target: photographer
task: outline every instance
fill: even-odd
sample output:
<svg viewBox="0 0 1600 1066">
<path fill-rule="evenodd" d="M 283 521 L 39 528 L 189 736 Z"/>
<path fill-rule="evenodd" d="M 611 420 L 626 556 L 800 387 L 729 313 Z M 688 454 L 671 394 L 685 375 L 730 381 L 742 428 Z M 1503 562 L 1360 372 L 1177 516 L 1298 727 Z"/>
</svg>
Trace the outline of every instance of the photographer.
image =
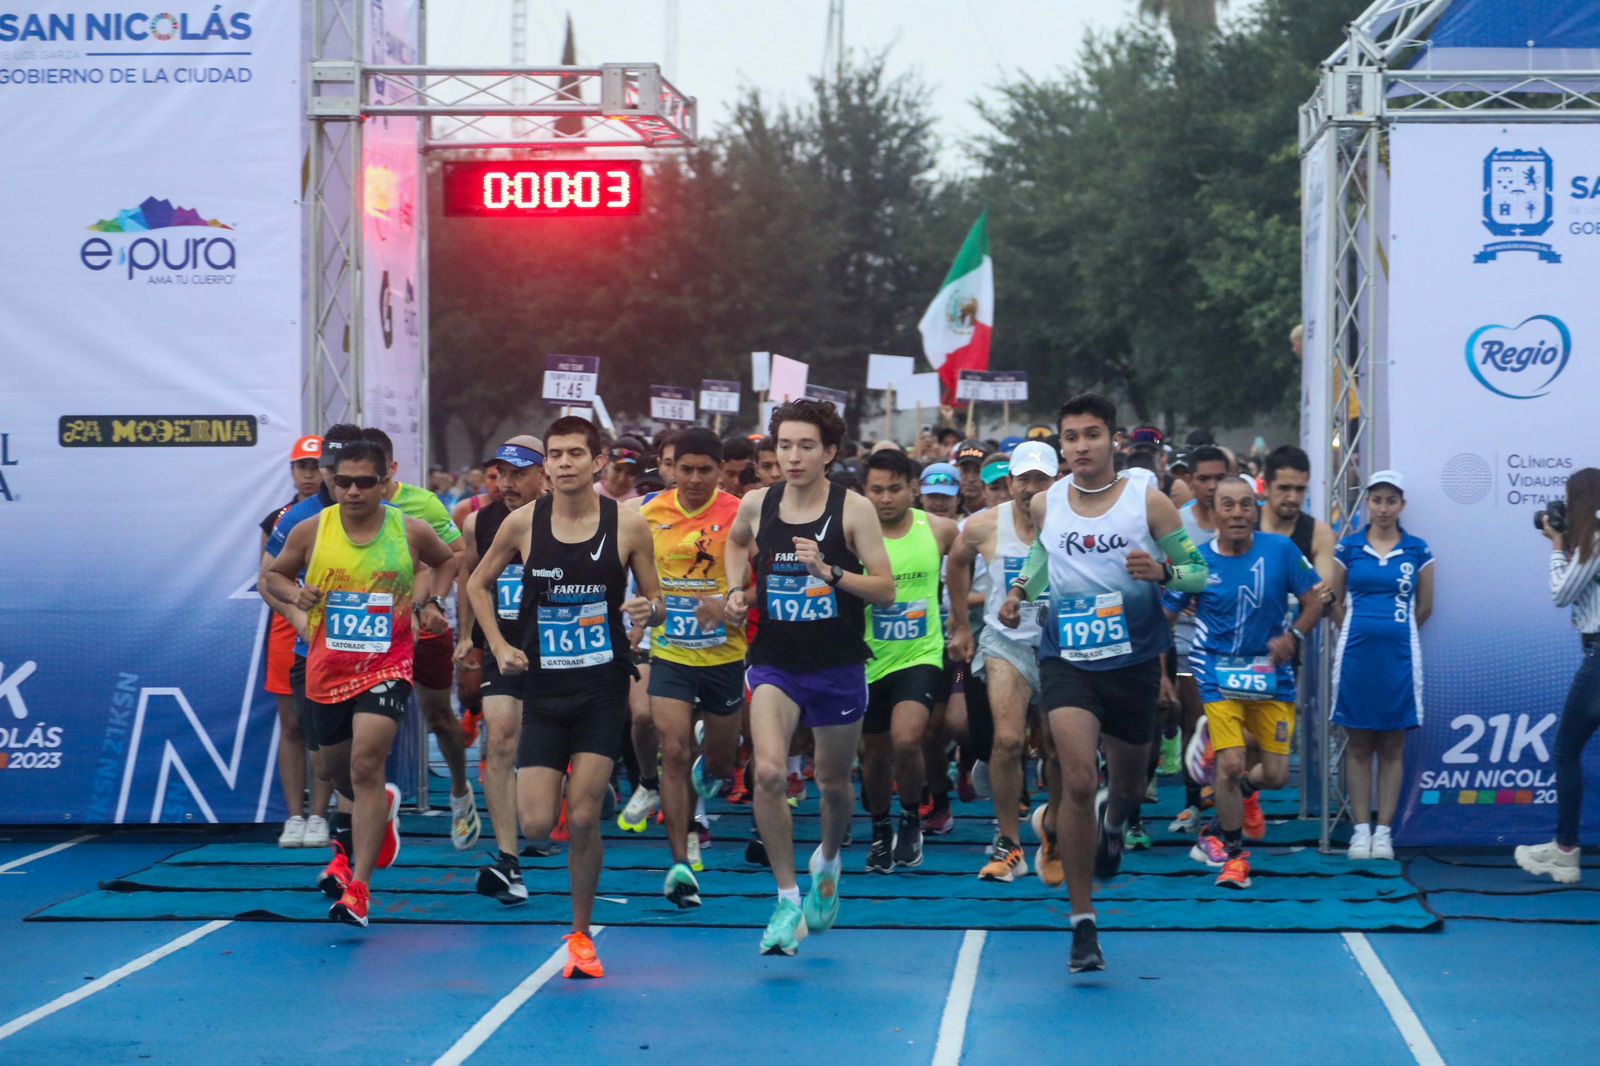
<svg viewBox="0 0 1600 1066">
<path fill-rule="evenodd" d="M 1572 884 L 1580 880 L 1579 832 L 1583 787 L 1581 758 L 1584 748 L 1600 723 L 1600 469 L 1586 468 L 1573 473 L 1566 486 L 1566 498 L 1535 516 L 1538 526 L 1554 547 L 1549 561 L 1551 590 L 1556 607 L 1571 607 L 1573 623 L 1582 636 L 1583 659 L 1569 689 L 1555 739 L 1554 752 L 1557 783 L 1558 818 L 1555 839 L 1551 843 L 1518 846 L 1514 853 L 1517 864 L 1533 875 L 1550 875 L 1557 883 Z"/>
</svg>

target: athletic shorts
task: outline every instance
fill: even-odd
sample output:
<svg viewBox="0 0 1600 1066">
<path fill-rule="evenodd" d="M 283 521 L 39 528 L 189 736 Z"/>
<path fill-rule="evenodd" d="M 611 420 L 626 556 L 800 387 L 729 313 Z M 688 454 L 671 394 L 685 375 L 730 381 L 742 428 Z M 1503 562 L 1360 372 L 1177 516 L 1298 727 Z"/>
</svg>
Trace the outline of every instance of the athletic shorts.
<svg viewBox="0 0 1600 1066">
<path fill-rule="evenodd" d="M 525 684 L 528 677 L 528 672 L 510 675 L 503 675 L 494 656 L 486 650 L 483 656 L 480 687 L 479 685 L 480 698 L 497 697 L 511 697 L 520 701 L 524 698 Z"/>
<path fill-rule="evenodd" d="M 1156 736 L 1161 674 L 1160 658 L 1109 670 L 1086 670 L 1058 658 L 1051 658 L 1041 662 L 1042 705 L 1049 711 L 1067 707 L 1082 708 L 1095 716 L 1103 733 L 1134 745 L 1149 743 Z"/>
<path fill-rule="evenodd" d="M 853 663 L 819 670 L 793 671 L 767 665 L 751 666 L 747 674 L 747 683 L 753 692 L 764 685 L 774 687 L 799 706 L 801 713 L 800 723 L 811 728 L 850 725 L 865 717 L 868 700 L 865 663 Z"/>
<path fill-rule="evenodd" d="M 305 683 L 306 665 L 305 657 L 297 654 L 292 656 L 292 662 L 289 672 L 290 687 L 297 717 L 307 752 L 315 752 L 320 746 L 317 736 L 317 728 L 313 710 L 313 705 L 307 696 Z"/>
<path fill-rule="evenodd" d="M 658 658 L 652 661 L 648 681 L 648 696 L 682 702 L 703 713 L 719 716 L 736 715 L 744 701 L 744 665 L 740 661 L 710 666 L 691 666 Z"/>
<path fill-rule="evenodd" d="M 293 696 L 293 688 L 289 675 L 295 660 L 294 647 L 298 638 L 294 626 L 273 611 L 267 643 L 265 691 L 270 694 Z"/>
<path fill-rule="evenodd" d="M 1262 751 L 1286 756 L 1291 753 L 1296 719 L 1295 705 L 1280 701 L 1224 700 L 1204 705 L 1214 750 L 1245 747 L 1243 730 L 1247 729 L 1256 739 Z"/>
<path fill-rule="evenodd" d="M 632 674 L 616 671 L 573 690 L 557 685 L 552 693 L 547 675 L 526 685 L 517 760 L 518 769 L 543 767 L 565 772 L 575 753 L 590 753 L 614 760 L 619 759 L 630 720 L 627 694 Z"/>
<path fill-rule="evenodd" d="M 398 722 L 403 720 L 412 690 L 412 684 L 402 680 L 393 680 L 380 683 L 375 687 L 336 704 L 311 703 L 319 746 L 331 746 L 352 740 L 354 715 L 358 713 L 378 714 Z"/>
<path fill-rule="evenodd" d="M 648 665 L 652 662 L 651 651 L 648 646 L 635 646 L 630 649 L 631 660 L 632 664 L 636 667 Z"/>
<path fill-rule="evenodd" d="M 990 657 L 1002 659 L 1015 668 L 1028 685 L 1031 693 L 1030 702 L 1039 702 L 1041 687 L 1039 668 L 1039 651 L 1036 645 L 1022 643 L 1000 634 L 991 626 L 986 625 L 979 634 L 976 651 L 972 665 L 972 674 L 993 686 L 987 671 L 987 662 Z"/>
<path fill-rule="evenodd" d="M 868 709 L 863 721 L 863 734 L 880 735 L 890 731 L 894 707 L 904 702 L 917 702 L 930 711 L 935 703 L 940 701 L 944 680 L 943 668 L 930 665 L 915 665 L 887 675 L 868 685 Z"/>
<path fill-rule="evenodd" d="M 453 655 L 455 642 L 453 632 L 448 628 L 439 636 L 430 636 L 422 632 L 419 626 L 414 643 L 414 661 L 413 680 L 416 687 L 447 691 L 451 689 L 455 674 Z"/>
</svg>

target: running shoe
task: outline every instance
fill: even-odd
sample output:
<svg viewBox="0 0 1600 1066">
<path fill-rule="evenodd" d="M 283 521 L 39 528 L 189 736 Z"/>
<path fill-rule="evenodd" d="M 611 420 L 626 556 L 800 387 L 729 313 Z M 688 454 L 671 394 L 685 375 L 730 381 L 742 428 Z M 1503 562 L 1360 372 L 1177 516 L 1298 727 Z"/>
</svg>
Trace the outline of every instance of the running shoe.
<svg viewBox="0 0 1600 1066">
<path fill-rule="evenodd" d="M 1037 847 L 1035 859 L 1035 869 L 1042 883 L 1046 886 L 1052 888 L 1060 887 L 1065 881 L 1064 867 L 1055 841 L 1047 839 Z"/>
<path fill-rule="evenodd" d="M 553 841 L 548 839 L 538 842 L 532 842 L 524 845 L 520 853 L 522 857 L 537 858 L 544 858 L 558 854 L 560 850 Z"/>
<path fill-rule="evenodd" d="M 698 908 L 702 904 L 698 883 L 691 870 L 685 863 L 675 863 L 667 872 L 663 888 L 663 893 L 667 900 L 682 909 Z"/>
<path fill-rule="evenodd" d="M 990 799 L 992 795 L 992 789 L 989 768 L 986 761 L 980 760 L 974 763 L 970 775 L 970 781 L 975 799 Z"/>
<path fill-rule="evenodd" d="M 1126 843 L 1125 828 L 1114 832 L 1104 824 L 1103 806 L 1097 806 L 1097 841 L 1095 854 L 1093 875 L 1097 880 L 1106 881 L 1116 876 L 1119 871 Z"/>
<path fill-rule="evenodd" d="M 1256 841 L 1265 840 L 1267 827 L 1265 816 L 1261 809 L 1259 793 L 1253 793 L 1243 801 L 1243 835 L 1245 839 Z"/>
<path fill-rule="evenodd" d="M 1211 743 L 1208 721 L 1203 716 L 1199 721 L 1185 753 L 1185 765 L 1190 777 L 1195 783 L 1203 785 L 1210 784 L 1214 781 L 1215 753 Z"/>
<path fill-rule="evenodd" d="M 476 744 L 479 736 L 483 719 L 482 712 L 464 709 L 460 719 L 465 747 L 470 748 Z"/>
<path fill-rule="evenodd" d="M 802 903 L 802 912 L 808 930 L 820 933 L 829 930 L 835 924 L 840 910 L 839 883 L 841 873 L 840 864 L 836 859 L 832 869 L 826 868 L 821 856 L 820 845 L 813 853 L 808 865 L 812 880 L 812 884 Z"/>
<path fill-rule="evenodd" d="M 1541 844 L 1516 846 L 1513 857 L 1520 868 L 1534 876 L 1550 876 L 1556 883 L 1575 884 L 1581 880 L 1581 852 L 1578 847 L 1566 852 L 1553 841 Z"/>
<path fill-rule="evenodd" d="M 807 797 L 806 779 L 799 773 L 789 773 L 786 794 L 787 802 L 791 808 L 797 808 L 802 801 Z"/>
<path fill-rule="evenodd" d="M 1198 808 L 1193 806 L 1187 806 L 1177 815 L 1167 828 L 1170 833 L 1191 833 L 1196 831 L 1200 823 L 1200 813 Z"/>
<path fill-rule="evenodd" d="M 306 818 L 305 832 L 302 846 L 308 848 L 317 848 L 329 846 L 330 838 L 330 828 L 326 819 L 317 815 L 312 815 Z"/>
<path fill-rule="evenodd" d="M 617 817 L 617 826 L 623 830 L 638 833 L 645 832 L 650 821 L 660 809 L 660 799 L 659 792 L 641 785 L 636 788 L 625 807 Z"/>
<path fill-rule="evenodd" d="M 707 776 L 705 768 L 705 759 L 703 754 L 695 758 L 691 768 L 691 779 L 696 793 L 702 799 L 714 799 L 723 793 L 726 787 L 726 783 L 724 779 Z"/>
<path fill-rule="evenodd" d="M 1215 883 L 1219 887 L 1225 887 L 1239 890 L 1248 889 L 1252 883 L 1250 875 L 1249 852 L 1242 852 L 1227 860 Z"/>
<path fill-rule="evenodd" d="M 957 790 L 958 798 L 964 803 L 972 803 L 977 799 L 977 795 L 970 772 L 966 770 L 960 770 L 957 779 Z"/>
<path fill-rule="evenodd" d="M 330 898 L 339 899 L 353 879 L 353 873 L 346 854 L 342 846 L 336 841 L 331 844 L 335 854 L 319 876 L 317 884 L 319 889 Z"/>
<path fill-rule="evenodd" d="M 1388 832 L 1383 831 L 1385 827 L 1380 827 L 1378 831 L 1373 834 L 1371 845 L 1371 858 L 1375 860 L 1391 860 L 1395 859 L 1392 837 Z"/>
<path fill-rule="evenodd" d="M 924 856 L 923 849 L 923 835 L 920 821 L 916 815 L 906 812 L 901 815 L 900 821 L 893 848 L 893 860 L 895 867 L 914 868 L 922 865 Z"/>
<path fill-rule="evenodd" d="M 570 843 L 570 833 L 567 822 L 567 802 L 563 798 L 560 814 L 556 825 L 550 834 L 549 840 L 553 843 Z"/>
<path fill-rule="evenodd" d="M 385 787 L 388 799 L 388 816 L 383 840 L 375 864 L 377 869 L 386 869 L 393 865 L 397 858 L 401 848 L 401 838 L 399 830 L 399 809 L 401 801 L 401 793 L 399 787 L 389 782 Z"/>
<path fill-rule="evenodd" d="M 1156 775 L 1152 774 L 1148 779 L 1146 789 L 1144 793 L 1144 802 L 1153 804 L 1159 802 L 1159 783 Z"/>
<path fill-rule="evenodd" d="M 1029 825 L 1036 838 L 1041 844 L 1046 842 L 1048 835 L 1044 826 L 1044 820 L 1048 810 L 1048 804 L 1041 804 L 1033 809 L 1029 817 Z"/>
<path fill-rule="evenodd" d="M 869 873 L 889 874 L 893 871 L 895 864 L 893 856 L 894 842 L 893 825 L 886 820 L 881 823 L 874 823 L 865 869 Z"/>
<path fill-rule="evenodd" d="M 763 955 L 777 955 L 792 956 L 796 953 L 798 944 L 809 932 L 800 906 L 789 899 L 780 897 L 774 912 L 761 938 L 760 950 Z"/>
<path fill-rule="evenodd" d="M 728 803 L 735 805 L 745 805 L 751 801 L 751 795 L 745 784 L 745 770 L 741 767 L 735 770 L 733 785 L 726 798 Z"/>
<path fill-rule="evenodd" d="M 1362 823 L 1353 830 L 1346 853 L 1348 859 L 1356 861 L 1368 860 L 1372 858 L 1372 836 L 1370 826 Z"/>
<path fill-rule="evenodd" d="M 1149 850 L 1152 846 L 1152 841 L 1141 820 L 1136 818 L 1130 820 L 1124 832 L 1124 843 L 1127 850 Z"/>
<path fill-rule="evenodd" d="M 1028 869 L 1022 850 L 1017 843 L 1002 835 L 997 835 L 990 848 L 988 861 L 981 869 L 977 877 L 986 881 L 1010 883 L 1018 877 L 1027 876 Z"/>
<path fill-rule="evenodd" d="M 352 880 L 345 888 L 342 895 L 330 908 L 328 916 L 331 920 L 364 928 L 368 926 L 368 918 L 370 903 L 370 891 L 365 883 Z"/>
<path fill-rule="evenodd" d="M 745 851 L 745 861 L 751 864 L 770 868 L 770 861 L 764 844 L 756 834 L 752 833 Z"/>
<path fill-rule="evenodd" d="M 479 869 L 475 890 L 480 894 L 497 900 L 508 907 L 528 902 L 528 893 L 519 864 L 515 855 L 498 854 L 494 862 Z"/>
<path fill-rule="evenodd" d="M 922 831 L 924 836 L 939 836 L 949 834 L 954 828 L 953 814 L 948 795 L 935 796 L 932 810 L 922 821 Z"/>
<path fill-rule="evenodd" d="M 700 839 L 697 831 L 691 828 L 686 837 L 686 863 L 695 872 L 704 872 L 704 867 L 700 851 Z"/>
<path fill-rule="evenodd" d="M 1212 835 L 1202 835 L 1197 842 L 1191 849 L 1189 854 L 1191 859 L 1213 868 L 1219 868 L 1225 865 L 1228 859 L 1227 848 L 1219 837 Z"/>
<path fill-rule="evenodd" d="M 451 813 L 452 817 L 451 840 L 454 850 L 465 851 L 475 846 L 479 839 L 481 831 L 481 823 L 474 796 L 470 791 L 466 796 L 451 796 Z"/>
<path fill-rule="evenodd" d="M 1176 776 L 1182 771 L 1182 757 L 1181 734 L 1175 734 L 1169 737 L 1163 737 L 1162 741 L 1158 771 L 1159 775 Z"/>
<path fill-rule="evenodd" d="M 306 820 L 303 816 L 295 815 L 285 821 L 277 843 L 280 848 L 300 848 L 305 846 Z"/>
<path fill-rule="evenodd" d="M 712 840 L 711 831 L 709 825 L 697 822 L 694 828 L 694 831 L 698 841 L 699 847 L 703 850 L 709 848 Z"/>
<path fill-rule="evenodd" d="M 604 977 L 605 973 L 603 965 L 598 958 L 592 940 L 586 933 L 574 932 L 563 937 L 568 949 L 568 957 L 563 969 L 564 978 L 571 979 L 575 978 L 596 979 Z"/>
<path fill-rule="evenodd" d="M 1072 928 L 1072 943 L 1068 969 L 1070 973 L 1101 971 L 1105 969 L 1105 961 L 1098 942 L 1097 929 L 1094 919 L 1090 918 L 1075 924 Z"/>
</svg>

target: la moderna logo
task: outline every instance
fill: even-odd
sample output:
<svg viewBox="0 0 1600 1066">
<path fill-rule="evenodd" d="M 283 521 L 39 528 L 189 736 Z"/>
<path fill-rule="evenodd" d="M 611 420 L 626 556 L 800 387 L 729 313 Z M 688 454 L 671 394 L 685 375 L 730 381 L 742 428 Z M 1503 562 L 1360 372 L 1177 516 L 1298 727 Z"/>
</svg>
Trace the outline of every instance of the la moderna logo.
<svg viewBox="0 0 1600 1066">
<path fill-rule="evenodd" d="M 1465 355 L 1468 368 L 1479 383 L 1491 392 L 1504 398 L 1522 400 L 1544 397 L 1569 364 L 1572 351 L 1571 330 L 1555 315 L 1539 314 L 1528 317 L 1515 326 L 1492 324 L 1479 327 L 1467 339 Z"/>
</svg>

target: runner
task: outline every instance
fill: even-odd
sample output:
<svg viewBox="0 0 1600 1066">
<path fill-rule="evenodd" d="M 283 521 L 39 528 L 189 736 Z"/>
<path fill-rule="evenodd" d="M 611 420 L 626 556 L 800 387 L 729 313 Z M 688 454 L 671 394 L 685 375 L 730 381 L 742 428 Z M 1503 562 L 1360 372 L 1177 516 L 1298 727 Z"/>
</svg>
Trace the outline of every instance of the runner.
<svg viewBox="0 0 1600 1066">
<path fill-rule="evenodd" d="M 760 942 L 761 953 L 793 955 L 802 936 L 832 928 L 839 911 L 840 849 L 848 829 L 852 806 L 851 771 L 867 706 L 865 603 L 889 608 L 895 601 L 894 581 L 876 512 L 867 500 L 827 481 L 826 472 L 844 438 L 845 426 L 831 403 L 804 399 L 780 404 L 771 417 L 770 428 L 785 475 L 784 484 L 752 491 L 743 499 L 726 550 L 729 593 L 725 614 L 729 625 L 742 624 L 749 609 L 744 584 L 752 553 L 756 563 L 758 627 L 749 655 L 757 819 L 778 889 L 778 903 Z M 811 886 L 802 908 L 795 873 L 792 823 L 786 798 L 789 743 L 802 721 L 815 735 L 814 777 L 822 793 L 822 842 L 810 859 Z"/>
<path fill-rule="evenodd" d="M 662 754 L 660 797 L 673 862 L 662 889 L 667 899 L 683 909 L 700 905 L 699 887 L 694 875 L 699 840 L 692 824 L 691 788 L 703 800 L 721 794 L 733 779 L 739 738 L 740 709 L 744 702 L 743 660 L 746 648 L 742 627 L 726 625 L 723 618 L 728 587 L 723 553 L 740 501 L 717 487 L 722 457 L 722 442 L 709 430 L 695 426 L 676 436 L 678 486 L 647 501 L 640 510 L 652 533 L 659 575 L 666 602 L 665 618 L 652 634 L 649 703 Z M 695 713 L 700 712 L 703 731 L 703 755 L 693 758 Z"/>
<path fill-rule="evenodd" d="M 423 566 L 431 568 L 430 596 L 415 608 L 418 625 L 437 634 L 447 629 L 442 605 L 456 573 L 456 556 L 428 525 L 384 505 L 387 459 L 379 446 L 361 440 L 345 445 L 337 456 L 334 478 L 340 502 L 294 528 L 265 576 L 272 596 L 307 612 L 301 635 L 310 647 L 305 676 L 325 769 L 354 814 L 336 814 L 333 886 L 342 890 L 329 912 L 330 919 L 364 927 L 368 924 L 372 872 L 390 865 L 399 851 L 398 816 L 400 789 L 385 783 L 385 764 L 409 698 L 413 656 L 413 576 Z M 302 570 L 307 574 L 303 588 L 295 580 Z"/>
<path fill-rule="evenodd" d="M 1230 474 L 1214 490 L 1214 514 L 1218 527 L 1216 538 L 1199 551 L 1210 572 L 1202 593 L 1167 592 L 1162 603 L 1171 618 L 1192 604 L 1197 608 L 1191 670 L 1202 692 L 1215 762 L 1215 797 L 1221 836 L 1202 835 L 1191 851 L 1191 858 L 1222 869 L 1216 885 L 1236 889 L 1250 888 L 1250 853 L 1243 850 L 1243 837 L 1262 841 L 1267 833 L 1259 792 L 1286 785 L 1296 717 L 1294 653 L 1321 618 L 1322 606 L 1315 570 L 1289 538 L 1255 531 L 1258 507 L 1252 479 Z M 1258 742 L 1260 763 L 1246 768 L 1245 729 Z M 1286 623 L 1291 603 L 1298 599 L 1301 610 L 1293 628 Z"/>
<path fill-rule="evenodd" d="M 964 508 L 970 515 L 985 508 L 984 484 L 981 477 L 981 468 L 990 451 L 983 442 L 975 439 L 968 439 L 958 444 L 951 456 L 960 473 L 961 500 Z"/>
<path fill-rule="evenodd" d="M 445 762 L 451 781 L 451 841 L 455 849 L 462 852 L 476 845 L 482 828 L 465 763 L 466 740 L 462 725 L 452 709 L 450 695 L 455 676 L 454 637 L 448 626 L 441 634 L 425 629 L 414 641 L 415 666 L 413 680 L 416 697 Z M 364 427 L 362 438 L 379 446 L 387 459 L 386 501 L 408 516 L 427 522 L 451 549 L 459 554 L 466 548 L 458 524 L 451 519 L 436 496 L 419 487 L 398 480 L 398 467 L 391 438 L 380 427 Z M 499 499 L 498 464 L 491 464 L 485 472 L 486 485 L 492 486 L 492 498 Z M 419 582 L 426 582 L 426 575 L 418 575 Z"/>
<path fill-rule="evenodd" d="M 482 672 L 481 695 L 487 739 L 481 778 L 498 851 L 494 862 L 479 869 L 476 890 L 508 906 L 524 903 L 528 897 L 518 855 L 515 760 L 521 725 L 524 675 L 502 675 L 495 657 L 484 654 L 487 644 L 481 627 L 477 624 L 467 583 L 508 516 L 544 495 L 544 443 L 536 436 L 518 435 L 504 442 L 489 463 L 497 472 L 501 498 L 467 517 L 463 532 L 465 545 L 458 585 L 458 616 L 460 635 L 455 654 L 456 662 Z M 495 612 L 516 643 L 520 641 L 524 559 L 520 555 L 495 578 Z"/>
<path fill-rule="evenodd" d="M 985 509 L 996 507 L 1010 498 L 1008 482 L 1010 472 L 1009 455 L 996 453 L 987 458 L 980 470 L 980 477 L 984 486 L 984 503 Z"/>
<path fill-rule="evenodd" d="M 777 484 L 784 480 L 783 470 L 777 456 L 776 445 L 772 437 L 766 435 L 756 444 L 758 482 L 760 486 L 769 486 Z"/>
<path fill-rule="evenodd" d="M 746 479 L 752 468 L 755 455 L 755 446 L 743 436 L 730 436 L 722 441 L 723 457 L 719 485 L 722 491 L 741 498 L 747 491 L 749 486 Z"/>
<path fill-rule="evenodd" d="M 462 528 L 468 515 L 476 512 L 499 498 L 498 471 L 492 462 L 482 468 L 474 467 L 473 471 L 480 476 L 483 492 L 470 492 L 458 501 L 449 511 L 450 520 L 456 525 L 458 529 Z"/>
<path fill-rule="evenodd" d="M 923 468 L 920 480 L 920 507 L 929 514 L 955 521 L 960 517 L 960 473 L 954 465 L 946 462 L 934 462 Z"/>
<path fill-rule="evenodd" d="M 643 441 L 636 436 L 625 434 L 617 439 L 616 444 L 608 451 L 608 461 L 602 471 L 600 479 L 595 482 L 595 491 L 601 495 L 620 502 L 633 499 L 638 495 L 634 483 L 635 475 L 642 470 L 647 450 Z"/>
<path fill-rule="evenodd" d="M 1000 610 L 1007 599 L 1010 580 L 1020 575 L 1037 534 L 1031 501 L 1052 487 L 1059 467 L 1058 456 L 1042 441 L 1027 441 L 1011 455 L 1008 480 L 1011 500 L 970 518 L 951 552 L 948 579 L 952 605 L 965 602 L 969 591 L 968 569 L 980 558 L 993 578 L 978 639 L 975 646 L 968 620 L 953 612 L 951 650 L 956 659 L 971 659 L 971 675 L 985 682 L 994 727 L 987 766 L 999 830 L 978 876 L 983 880 L 1009 882 L 1029 872 L 1020 844 L 1021 801 L 1025 787 L 1024 754 L 1029 705 L 1037 702 L 1040 694 L 1039 663 L 1040 627 L 1035 609 L 1023 608 L 1018 625 L 1002 626 Z"/>
<path fill-rule="evenodd" d="M 584 418 L 562 417 L 547 428 L 545 469 L 554 494 L 508 515 L 467 585 L 473 608 L 502 675 L 527 674 L 517 758 L 517 804 L 523 834 L 536 841 L 549 837 L 560 816 L 565 785 L 573 918 L 564 976 L 599 978 L 605 973 L 588 932 L 603 855 L 600 814 L 628 723 L 627 690 L 632 671 L 624 616 L 634 625 L 653 624 L 664 617 L 648 529 L 639 515 L 594 492 L 593 481 L 603 464 L 599 430 Z M 518 557 L 525 558 L 521 642 L 509 641 L 496 614 L 496 588 L 500 573 Z M 639 595 L 623 600 L 629 575 L 638 583 Z"/>
<path fill-rule="evenodd" d="M 1039 650 L 1042 697 L 1061 767 L 1064 797 L 1054 825 L 1064 846 L 1066 879 L 1071 903 L 1072 943 L 1069 972 L 1104 969 L 1092 897 L 1092 879 L 1113 877 L 1120 866 L 1125 822 L 1144 794 L 1148 746 L 1155 735 L 1162 653 L 1170 648 L 1171 634 L 1160 608 L 1161 585 L 1196 593 L 1205 587 L 1207 568 L 1184 529 L 1174 505 L 1158 491 L 1115 474 L 1113 461 L 1115 406 L 1102 396 L 1082 395 L 1069 400 L 1060 410 L 1061 439 L 1072 476 L 1030 500 L 1032 516 L 1040 531 L 1022 575 L 1011 584 L 998 618 L 1008 629 L 1025 625 L 1023 603 L 1048 587 L 1050 607 Z M 1097 818 L 1097 753 L 1103 743 L 1107 768 L 1107 797 Z"/>
<path fill-rule="evenodd" d="M 862 727 L 861 756 L 862 791 L 872 819 L 872 839 L 866 863 L 866 872 L 889 873 L 897 867 L 914 868 L 923 862 L 922 828 L 919 809 L 926 779 L 924 741 L 934 706 L 945 699 L 945 640 L 939 605 L 942 561 L 959 532 L 955 523 L 913 508 L 918 480 L 911 462 L 902 451 L 885 449 L 874 453 L 866 460 L 866 495 L 877 511 L 895 581 L 896 601 L 891 608 L 867 608 L 867 644 L 873 655 L 867 666 L 868 708 Z M 898 786 L 900 817 L 897 832 L 890 821 L 891 763 L 893 783 Z"/>
<path fill-rule="evenodd" d="M 288 814 L 278 841 L 279 848 L 325 847 L 330 839 L 326 817 L 332 786 L 319 774 L 311 774 L 311 814 L 306 814 L 308 747 L 296 707 L 291 674 L 295 661 L 296 628 L 282 613 L 272 612 L 267 647 L 265 690 L 276 698 L 279 719 L 278 768 Z M 262 531 L 261 546 L 262 552 L 279 520 L 294 506 L 317 495 L 323 484 L 319 465 L 322 442 L 319 436 L 301 437 L 292 448 L 289 465 L 296 498 L 267 515 L 260 525 Z"/>
<path fill-rule="evenodd" d="M 669 428 L 654 438 L 654 444 L 657 460 L 657 470 L 664 488 L 671 488 L 675 483 L 673 469 L 676 451 L 675 442 L 679 431 Z M 644 494 L 644 487 L 636 480 L 636 487 Z"/>
</svg>

